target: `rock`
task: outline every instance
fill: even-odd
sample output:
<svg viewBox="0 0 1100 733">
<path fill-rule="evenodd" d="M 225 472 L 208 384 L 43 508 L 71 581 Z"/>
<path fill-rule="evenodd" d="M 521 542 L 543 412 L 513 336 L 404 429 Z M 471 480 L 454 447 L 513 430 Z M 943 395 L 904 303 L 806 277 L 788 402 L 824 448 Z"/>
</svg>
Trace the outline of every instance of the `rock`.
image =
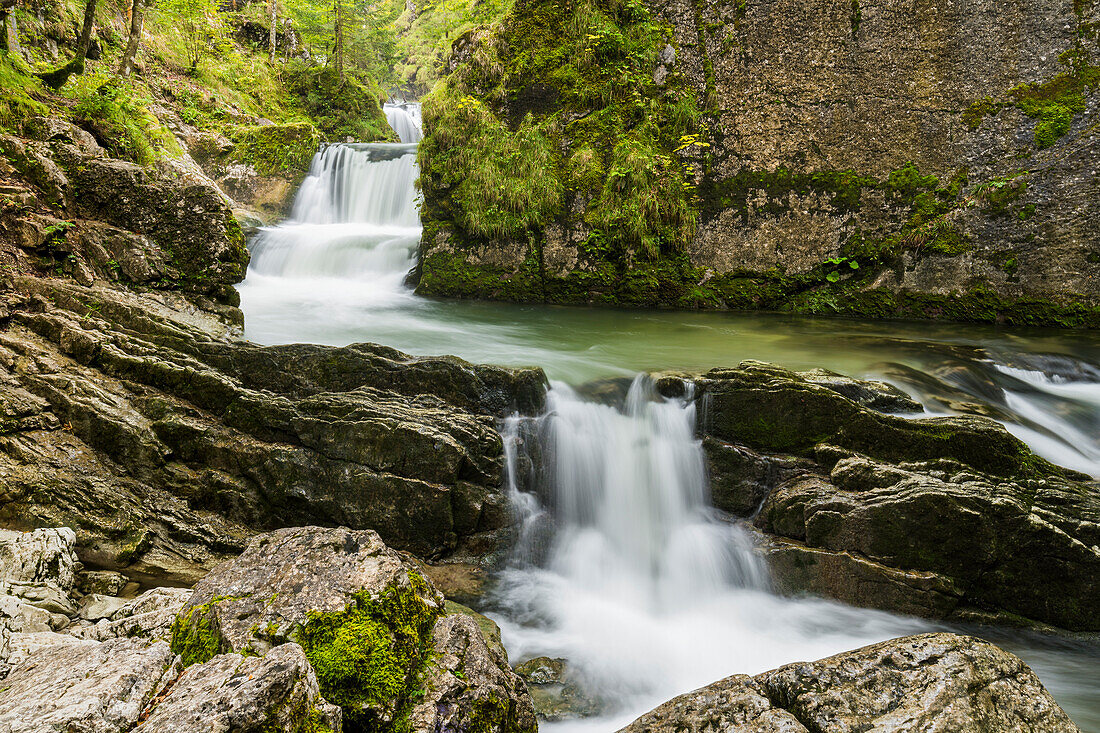
<svg viewBox="0 0 1100 733">
<path fill-rule="evenodd" d="M 810 371 L 797 373 L 799 377 L 810 383 L 817 384 L 832 390 L 862 406 L 875 411 L 889 413 L 911 413 L 924 411 L 922 405 L 901 390 L 885 382 L 854 379 L 822 368 Z"/>
<path fill-rule="evenodd" d="M 216 656 L 206 663 L 189 667 L 171 687 L 166 696 L 157 702 L 151 713 L 138 728 L 143 733 L 188 733 L 201 730 L 253 731 L 267 733 L 300 733 L 304 731 L 326 730 L 338 733 L 341 729 L 340 710 L 321 698 L 315 675 L 301 648 L 295 644 L 285 644 L 271 651 L 261 658 L 229 654 Z"/>
<path fill-rule="evenodd" d="M 123 733 L 136 725 L 143 710 L 176 674 L 173 662 L 174 655 L 165 642 L 150 645 L 136 640 L 120 639 L 102 643 L 76 640 L 52 645 L 35 652 L 7 675 L 0 693 L 0 729 L 12 733 L 79 730 L 106 733 Z"/>
<path fill-rule="evenodd" d="M 33 655 L 45 649 L 61 646 L 68 647 L 77 647 L 86 646 L 88 642 L 67 633 L 59 633 L 55 631 L 33 631 L 29 632 L 12 633 L 9 642 L 9 655 L 7 661 L 9 666 L 13 668 L 19 666 Z"/>
<path fill-rule="evenodd" d="M 568 662 L 561 658 L 538 657 L 526 661 L 516 667 L 515 671 L 527 684 L 536 713 L 539 718 L 554 722 L 597 715 L 603 707 L 599 700 L 587 694 L 569 675 Z"/>
<path fill-rule="evenodd" d="M 494 421 L 499 415 L 540 403 L 546 378 L 541 370 L 482 367 L 451 358 L 414 358 L 388 348 L 361 344 L 343 348 L 304 346 L 259 347 L 238 341 L 233 327 L 172 293 L 133 295 L 118 289 L 26 277 L 19 280 L 19 291 L 43 297 L 41 312 L 20 309 L 15 326 L 0 333 L 0 382 L 11 386 L 13 418 L 21 428 L 1 437 L 0 468 L 7 490 L 0 498 L 0 520 L 11 526 L 71 525 L 81 528 L 77 552 L 91 566 L 118 571 L 145 584 L 194 583 L 218 561 L 239 552 L 254 532 L 305 523 L 336 524 L 375 529 L 392 546 L 429 558 L 484 556 L 500 547 L 513 520 L 500 479 L 503 448 Z"/>
<path fill-rule="evenodd" d="M 938 632 L 892 640 L 810 663 L 797 663 L 755 676 L 737 675 L 671 700 L 623 728 L 621 733 L 701 733 L 715 730 L 808 732 L 888 730 L 895 731 L 1039 731 L 1078 733 L 1078 729 L 1022 660 L 981 639 Z"/>
<path fill-rule="evenodd" d="M 1094 181 L 1100 160 L 1094 134 L 1100 111 L 1093 82 L 1099 50 L 1094 7 L 1078 3 L 1004 4 L 995 0 L 946 7 L 915 3 L 883 11 L 859 0 L 831 5 L 782 0 L 737 5 L 649 0 L 642 5 L 670 35 L 641 40 L 630 77 L 611 81 L 577 49 L 591 48 L 580 10 L 547 0 L 512 5 L 495 26 L 456 37 L 448 64 L 450 88 L 425 105 L 422 217 L 431 224 L 421 252 L 418 289 L 423 294 L 498 300 L 645 307 L 753 309 L 880 319 L 912 318 L 1096 327 L 1100 324 L 1100 233 L 1093 224 L 1100 216 Z M 578 185 L 578 172 L 621 153 L 621 136 L 589 134 L 595 116 L 626 128 L 630 114 L 620 101 L 629 95 L 646 106 L 655 128 L 650 160 L 668 159 L 676 173 L 663 183 L 652 179 Z M 512 171 L 527 205 L 485 227 L 477 217 L 487 211 L 507 211 L 512 202 L 505 194 L 473 196 L 461 182 L 494 175 L 494 161 L 471 142 L 490 129 L 500 150 L 527 149 L 531 165 Z M 584 87 L 610 83 L 603 100 L 562 90 L 562 77 Z M 622 211 L 639 211 L 660 201 L 660 208 L 634 230 L 623 226 Z M 483 112 L 475 124 L 458 113 L 462 100 L 473 100 Z M 548 130 L 540 152 L 531 151 L 528 129 Z M 1052 102 L 1062 110 L 1058 125 L 1038 111 Z M 708 113 L 707 124 L 686 121 L 686 110 Z M 550 15 L 561 30 L 549 35 L 538 30 Z M 550 150 L 559 165 L 535 165 Z M 596 239 L 608 245 L 595 253 L 588 244 Z"/>
<path fill-rule="evenodd" d="M 98 594 L 91 594 L 82 599 L 78 615 L 82 619 L 90 621 L 97 621 L 103 619 L 110 619 L 126 605 L 126 601 L 120 598 Z"/>
<path fill-rule="evenodd" d="M 444 604 L 444 612 L 448 615 L 458 614 L 468 616 L 473 619 L 480 629 L 487 645 L 507 663 L 508 659 L 508 653 L 502 642 L 500 628 L 493 620 L 479 613 L 468 607 L 447 599 Z"/>
<path fill-rule="evenodd" d="M 523 680 L 510 669 L 502 647 L 488 643 L 479 622 L 474 616 L 460 613 L 447 615 L 437 621 L 432 631 L 433 656 L 424 675 L 425 695 L 410 712 L 408 721 L 413 731 L 482 730 L 503 733 L 534 733 L 538 730 L 535 712 Z"/>
<path fill-rule="evenodd" d="M 0 585 L 5 593 L 19 597 L 29 604 L 54 614 L 73 615 L 76 609 L 70 595 L 74 587 L 77 563 L 74 547 L 76 535 L 70 528 L 40 529 L 27 533 L 0 529 Z"/>
<path fill-rule="evenodd" d="M 781 586 L 824 592 L 845 601 L 942 618 L 972 607 L 1003 612 L 1071 629 L 1100 630 L 1100 549 L 1100 496 L 1086 487 L 1052 479 L 1031 479 L 1014 482 L 983 475 L 951 462 L 885 465 L 859 456 L 838 461 L 827 481 L 817 477 L 796 478 L 778 487 L 768 498 L 756 521 L 762 530 L 797 542 L 781 545 L 772 566 Z"/>
<path fill-rule="evenodd" d="M 66 594 L 74 588 L 76 577 L 75 572 L 77 561 L 74 551 L 76 535 L 70 528 L 39 529 L 26 533 L 8 530 L 0 530 L 0 579 L 9 583 L 36 584 L 48 584 Z"/>
<path fill-rule="evenodd" d="M 278 531 L 256 537 L 241 556 L 215 568 L 195 589 L 172 630 L 172 646 L 187 664 L 202 664 L 222 652 L 266 653 L 290 641 L 300 644 L 317 675 L 323 697 L 341 707 L 348 728 L 369 725 L 388 730 L 406 720 L 447 720 L 484 726 L 478 730 L 527 730 L 530 703 L 521 681 L 512 674 L 503 655 L 490 649 L 476 621 L 467 616 L 445 614 L 443 596 L 373 532 L 305 527 Z"/>
<path fill-rule="evenodd" d="M 13 632 L 29 633 L 34 632 L 47 632 L 53 630 L 52 621 L 52 615 L 49 611 L 30 604 L 20 599 L 15 596 L 0 594 L 0 620 L 6 628 Z"/>
<path fill-rule="evenodd" d="M 88 624 L 72 629 L 68 632 L 84 638 L 102 641 L 120 637 L 127 638 L 136 637 L 155 640 L 170 640 L 171 629 L 177 615 L 192 594 L 191 589 L 175 588 L 157 588 L 148 591 L 127 602 L 108 619 L 94 624 Z"/>
<path fill-rule="evenodd" d="M 101 594 L 111 596 L 118 596 L 127 583 L 126 577 L 120 573 L 113 571 L 86 571 L 79 576 L 78 586 L 81 593 L 88 594 Z"/>
</svg>

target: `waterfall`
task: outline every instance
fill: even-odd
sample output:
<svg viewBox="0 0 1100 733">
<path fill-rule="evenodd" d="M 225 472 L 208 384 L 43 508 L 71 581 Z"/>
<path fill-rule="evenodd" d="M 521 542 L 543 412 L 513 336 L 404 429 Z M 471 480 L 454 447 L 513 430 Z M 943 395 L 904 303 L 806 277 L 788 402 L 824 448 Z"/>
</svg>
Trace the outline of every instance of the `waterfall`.
<svg viewBox="0 0 1100 733">
<path fill-rule="evenodd" d="M 315 155 L 308 174 L 296 195 L 290 218 L 278 226 L 263 228 L 250 243 L 252 259 L 242 293 L 250 305 L 281 301 L 294 293 L 321 311 L 338 304 L 376 307 L 409 300 L 411 292 L 403 283 L 415 263 L 415 255 L 421 232 L 418 209 L 416 150 L 420 137 L 417 105 L 386 106 L 387 115 L 404 142 L 337 144 L 324 145 Z"/>
<path fill-rule="evenodd" d="M 394 102 L 385 105 L 384 109 L 389 125 L 396 131 L 402 143 L 418 143 L 422 138 L 422 130 L 419 103 Z"/>
<path fill-rule="evenodd" d="M 618 407 L 587 400 L 564 384 L 555 383 L 548 395 L 545 413 L 536 418 L 511 417 L 504 426 L 506 474 L 520 522 L 515 560 L 502 574 L 495 598 L 499 620 L 514 661 L 541 655 L 567 658 L 577 683 L 608 706 L 606 717 L 566 726 L 608 731 L 662 700 L 736 672 L 760 672 L 794 658 L 814 658 L 917 628 L 920 624 L 822 601 L 795 601 L 770 595 L 766 568 L 747 529 L 720 519 L 710 507 L 703 449 L 695 434 L 696 409 L 693 400 L 660 398 L 648 377 L 638 376 Z"/>
</svg>

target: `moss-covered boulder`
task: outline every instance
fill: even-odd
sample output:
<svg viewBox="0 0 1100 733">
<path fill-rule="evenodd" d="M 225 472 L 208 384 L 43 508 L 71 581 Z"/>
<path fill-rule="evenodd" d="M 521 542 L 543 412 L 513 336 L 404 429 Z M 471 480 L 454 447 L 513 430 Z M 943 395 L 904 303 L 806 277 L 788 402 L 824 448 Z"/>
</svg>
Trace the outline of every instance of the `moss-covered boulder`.
<svg viewBox="0 0 1100 733">
<path fill-rule="evenodd" d="M 262 655 L 291 641 L 300 644 L 316 675 L 324 698 L 341 707 L 346 731 L 437 730 L 437 721 L 463 721 L 477 730 L 510 732 L 533 730 L 533 716 L 523 683 L 510 672 L 506 658 L 490 649 L 477 623 L 465 616 L 447 616 L 442 595 L 373 532 L 307 527 L 278 531 L 255 538 L 241 556 L 214 569 L 196 588 L 173 628 L 172 647 L 188 664 L 203 663 L 220 653 L 233 652 Z"/>
</svg>

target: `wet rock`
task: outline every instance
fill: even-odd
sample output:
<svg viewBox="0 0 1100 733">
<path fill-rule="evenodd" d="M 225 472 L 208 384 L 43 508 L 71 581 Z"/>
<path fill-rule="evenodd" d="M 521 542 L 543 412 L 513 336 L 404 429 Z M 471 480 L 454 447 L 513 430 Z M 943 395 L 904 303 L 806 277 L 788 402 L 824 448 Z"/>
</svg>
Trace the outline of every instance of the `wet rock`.
<svg viewBox="0 0 1100 733">
<path fill-rule="evenodd" d="M 23 428 L 1 438 L 0 471 L 6 471 L 7 494 L 0 496 L 0 519 L 12 526 L 70 525 L 81 528 L 77 552 L 90 564 L 150 583 L 192 583 L 217 562 L 241 550 L 250 534 L 273 527 L 312 523 L 374 528 L 393 546 L 433 559 L 460 551 L 481 556 L 499 547 L 512 520 L 500 479 L 502 448 L 495 417 L 541 400 L 545 377 L 541 371 L 481 367 L 451 358 L 413 358 L 382 346 L 360 345 L 337 349 L 313 346 L 259 347 L 237 341 L 232 326 L 171 293 L 137 296 L 113 289 L 22 277 L 19 289 L 43 296 L 41 312 L 19 311 L 17 326 L 0 334 L 0 381 L 11 385 L 13 419 Z"/>
<path fill-rule="evenodd" d="M 836 731 L 890 730 L 895 731 L 1039 731 L 1078 733 L 1078 729 L 1022 660 L 983 640 L 951 634 L 925 634 L 880 643 L 810 663 L 795 663 L 752 677 L 739 674 L 669 701 L 622 729 L 622 733 L 701 733 L 716 730 L 808 732 L 825 730 Z"/>
<path fill-rule="evenodd" d="M 1072 629 L 1099 629 L 1097 611 L 1100 607 L 1100 528 L 1100 496 L 1088 487 L 1045 478 L 1012 482 L 977 473 L 951 463 L 884 465 L 862 457 L 839 460 L 828 481 L 814 476 L 796 479 L 778 487 L 769 497 L 755 522 L 768 533 L 802 543 L 780 545 L 773 564 L 782 585 L 827 593 L 850 602 L 945 618 L 969 606 L 1016 615 Z"/>
<path fill-rule="evenodd" d="M 808 382 L 828 388 L 862 406 L 875 411 L 889 413 L 908 413 L 921 412 L 924 407 L 900 389 L 884 382 L 856 379 L 824 369 L 816 369 L 811 371 L 797 373 L 798 376 Z"/>
<path fill-rule="evenodd" d="M 7 676 L 0 694 L 0 729 L 17 733 L 47 730 L 81 730 L 113 733 L 127 731 L 136 725 L 143 710 L 176 674 L 173 665 L 174 655 L 164 641 L 151 645 L 135 640 L 121 639 L 102 643 L 79 640 L 51 645 L 34 652 Z"/>
<path fill-rule="evenodd" d="M 526 661 L 516 667 L 515 671 L 527 684 L 536 713 L 539 718 L 553 722 L 593 716 L 598 714 L 603 707 L 599 700 L 587 694 L 569 675 L 568 661 L 558 658 L 538 657 Z"/>
<path fill-rule="evenodd" d="M 144 733 L 189 733 L 200 730 L 261 731 L 265 733 L 299 733 L 305 730 L 328 730 L 338 733 L 341 729 L 340 710 L 321 697 L 315 675 L 301 648 L 295 644 L 285 644 L 258 658 L 229 654 L 217 656 L 203 664 L 191 666 L 174 682 L 166 696 L 157 702 L 139 729 Z"/>
</svg>

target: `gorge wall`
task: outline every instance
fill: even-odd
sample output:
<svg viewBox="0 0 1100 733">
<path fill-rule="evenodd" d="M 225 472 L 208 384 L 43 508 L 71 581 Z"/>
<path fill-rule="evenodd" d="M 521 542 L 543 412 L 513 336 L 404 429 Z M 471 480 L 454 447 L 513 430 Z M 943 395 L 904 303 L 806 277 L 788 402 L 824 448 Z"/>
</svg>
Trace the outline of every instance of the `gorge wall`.
<svg viewBox="0 0 1100 733">
<path fill-rule="evenodd" d="M 419 291 L 426 294 L 508 300 L 748 309 L 1096 327 L 1100 321 L 1100 148 L 1097 144 L 1100 73 L 1100 4 L 1089 0 L 941 3 L 928 0 L 749 0 L 709 3 L 614 0 L 522 0 L 499 25 L 458 39 L 450 78 L 425 101 L 426 142 L 421 147 L 424 231 Z"/>
</svg>

